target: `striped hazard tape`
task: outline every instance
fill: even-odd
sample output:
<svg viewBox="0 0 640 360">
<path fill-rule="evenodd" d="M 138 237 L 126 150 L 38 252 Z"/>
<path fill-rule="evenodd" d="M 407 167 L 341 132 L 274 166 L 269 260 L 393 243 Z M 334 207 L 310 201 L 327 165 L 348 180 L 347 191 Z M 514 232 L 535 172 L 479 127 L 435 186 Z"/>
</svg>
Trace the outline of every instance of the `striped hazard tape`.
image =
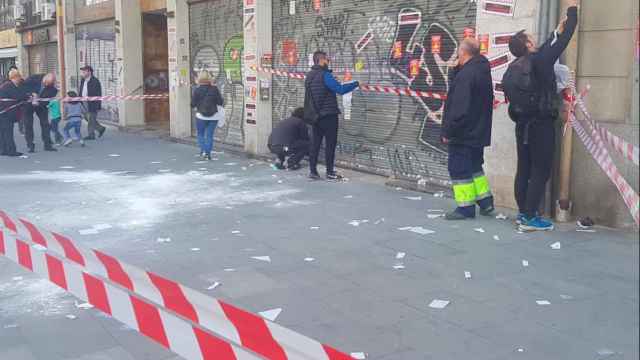
<svg viewBox="0 0 640 360">
<path fill-rule="evenodd" d="M 59 100 L 63 102 L 80 101 L 104 101 L 127 100 L 134 100 L 157 99 L 164 99 L 169 98 L 169 93 L 163 94 L 156 94 L 134 95 L 124 95 L 120 96 L 118 95 L 98 96 L 76 97 L 64 97 L 42 98 L 33 99 L 33 101 L 46 101 Z M 15 102 L 19 100 L 7 98 L 0 98 L 0 102 Z"/>
<path fill-rule="evenodd" d="M 100 251 L 83 248 L 64 235 L 44 230 L 25 219 L 12 217 L 0 209 L 0 229 L 5 228 L 5 232 L 17 237 L 24 245 L 16 245 L 16 251 L 8 255 L 5 244 L 1 249 L 3 255 L 17 259 L 20 264 L 35 272 L 34 266 L 24 266 L 31 262 L 33 245 L 51 255 L 75 266 L 122 291 L 129 293 L 132 298 L 140 298 L 147 305 L 140 305 L 141 313 L 137 313 L 138 300 L 124 301 L 122 297 L 114 297 L 113 301 L 127 309 L 131 309 L 124 318 L 117 318 L 155 340 L 162 345 L 189 359 L 254 359 L 245 354 L 257 354 L 259 358 L 283 360 L 290 359 L 327 360 L 341 360 L 352 359 L 349 355 L 220 300 L 211 298 L 169 279 L 125 263 Z M 199 336 L 212 343 L 214 338 L 227 343 L 226 357 L 204 356 L 201 350 L 197 355 L 195 349 L 201 348 Z M 181 334 L 189 326 L 193 327 L 193 336 L 184 349 L 174 349 L 166 334 Z M 80 298 L 87 301 L 101 310 L 107 309 L 105 303 L 111 304 L 111 298 L 86 296 L 80 291 Z M 73 289 L 94 287 L 93 280 L 86 281 L 86 276 L 78 276 Z M 131 320 L 139 316 L 151 318 L 152 323 Z M 69 286 L 60 286 L 77 295 Z M 156 314 L 169 314 L 166 320 Z M 39 274 L 49 277 L 49 273 L 42 270 Z M 190 353 L 189 357 L 177 352 Z M 41 264 L 48 265 L 46 258 Z M 60 281 L 52 281 L 60 285 Z"/>
</svg>

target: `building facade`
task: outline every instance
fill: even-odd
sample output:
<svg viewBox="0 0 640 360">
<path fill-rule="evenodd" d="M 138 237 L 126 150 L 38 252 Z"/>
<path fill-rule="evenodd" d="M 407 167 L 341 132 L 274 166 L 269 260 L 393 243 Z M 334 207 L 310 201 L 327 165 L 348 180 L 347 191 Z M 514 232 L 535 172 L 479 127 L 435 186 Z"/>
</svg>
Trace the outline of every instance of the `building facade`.
<svg viewBox="0 0 640 360">
<path fill-rule="evenodd" d="M 17 38 L 15 28 L 15 16 L 16 8 L 12 1 L 6 0 L 0 0 L 0 79 L 4 79 L 10 67 L 16 64 L 16 60 L 18 56 L 17 45 Z"/>
<path fill-rule="evenodd" d="M 266 140 L 272 128 L 296 107 L 303 104 L 304 87 L 298 75 L 308 70 L 312 53 L 317 50 L 328 51 L 336 76 L 400 91 L 403 95 L 358 91 L 339 100 L 342 111 L 337 159 L 340 165 L 404 181 L 420 189 L 447 187 L 450 183 L 447 172 L 447 149 L 439 142 L 444 102 L 441 96 L 448 91 L 448 69 L 459 43 L 469 35 L 480 39 L 484 54 L 490 59 L 497 100 L 504 101 L 499 84 L 511 58 L 507 45 L 510 34 L 525 28 L 542 40 L 553 30 L 564 11 L 567 0 L 429 0 L 64 0 L 65 16 L 66 70 L 69 89 L 78 83 L 78 67 L 92 65 L 107 94 L 124 95 L 169 93 L 169 100 L 106 102 L 103 118 L 125 127 L 150 125 L 167 130 L 174 139 L 194 136 L 193 113 L 189 102 L 196 74 L 204 68 L 212 73 L 225 98 L 226 126 L 215 133 L 218 143 L 254 154 L 267 154 Z M 604 2 L 581 1 L 579 30 L 571 47 L 562 60 L 576 72 L 578 88 L 591 87 L 587 102 L 597 123 L 638 145 L 638 4 L 632 0 L 621 0 L 614 9 L 603 9 Z M 559 166 L 550 184 L 545 210 L 553 216 L 558 197 L 569 196 L 575 216 L 590 216 L 599 223 L 626 227 L 633 222 L 620 195 L 577 138 L 558 137 L 558 164 L 562 152 L 571 165 L 566 169 Z M 514 208 L 513 185 L 516 162 L 514 127 L 502 102 L 495 110 L 492 146 L 486 152 L 487 169 L 498 204 Z M 25 72 L 49 70 L 55 68 L 55 31 L 50 30 L 55 21 L 33 11 L 35 1 L 20 1 L 26 15 L 18 27 L 18 60 Z M 638 191 L 638 167 L 610 152 L 626 180 Z"/>
<path fill-rule="evenodd" d="M 20 70 L 25 75 L 43 74 L 50 72 L 59 73 L 59 68 L 57 40 L 57 32 L 55 14 L 55 4 L 53 0 L 16 0 L 17 13 L 22 15 L 16 19 L 16 29 L 18 38 L 20 63 Z"/>
</svg>

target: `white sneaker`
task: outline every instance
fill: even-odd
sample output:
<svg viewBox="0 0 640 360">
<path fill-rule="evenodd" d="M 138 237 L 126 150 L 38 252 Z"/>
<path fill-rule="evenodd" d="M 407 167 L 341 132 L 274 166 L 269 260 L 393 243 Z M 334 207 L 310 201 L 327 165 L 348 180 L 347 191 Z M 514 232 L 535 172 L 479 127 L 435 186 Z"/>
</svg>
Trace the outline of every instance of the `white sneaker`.
<svg viewBox="0 0 640 360">
<path fill-rule="evenodd" d="M 70 145 L 73 141 L 72 139 L 67 139 L 67 141 L 66 139 L 62 145 L 65 146 L 65 147 Z"/>
</svg>

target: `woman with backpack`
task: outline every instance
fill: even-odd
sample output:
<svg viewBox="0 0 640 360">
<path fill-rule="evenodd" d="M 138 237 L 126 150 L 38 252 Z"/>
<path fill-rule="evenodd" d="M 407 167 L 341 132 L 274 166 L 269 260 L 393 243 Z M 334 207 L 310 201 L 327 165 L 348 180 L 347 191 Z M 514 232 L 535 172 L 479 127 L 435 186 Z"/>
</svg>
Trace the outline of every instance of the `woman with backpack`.
<svg viewBox="0 0 640 360">
<path fill-rule="evenodd" d="M 211 153 L 213 148 L 215 128 L 224 126 L 224 100 L 219 90 L 213 83 L 210 73 L 204 70 L 199 73 L 197 80 L 198 84 L 193 93 L 191 103 L 192 108 L 196 108 L 196 119 L 197 137 L 200 150 L 200 154 L 203 159 L 211 160 Z"/>
</svg>

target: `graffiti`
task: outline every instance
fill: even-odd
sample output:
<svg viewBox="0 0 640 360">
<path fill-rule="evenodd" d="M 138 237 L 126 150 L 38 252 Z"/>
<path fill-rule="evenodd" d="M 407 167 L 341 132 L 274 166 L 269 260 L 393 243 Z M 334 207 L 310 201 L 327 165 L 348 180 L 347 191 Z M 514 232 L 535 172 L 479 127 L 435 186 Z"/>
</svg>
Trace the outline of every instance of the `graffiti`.
<svg viewBox="0 0 640 360">
<path fill-rule="evenodd" d="M 475 29 L 476 2 L 467 0 L 356 0 L 348 2 L 320 1 L 320 9 L 314 8 L 314 1 L 299 1 L 295 16 L 289 13 L 290 0 L 281 0 L 274 8 L 274 67 L 293 72 L 307 72 L 309 65 L 309 57 L 315 50 L 323 50 L 329 54 L 334 75 L 344 82 L 344 74 L 353 74 L 353 78 L 363 83 L 441 93 L 448 91 L 448 65 L 455 59 L 458 43 L 470 31 L 464 29 Z M 446 148 L 441 144 L 440 135 L 444 101 L 432 98 L 396 96 L 374 93 L 356 92 L 340 101 L 343 110 L 339 143 L 337 151 L 339 161 L 358 168 L 380 173 L 413 178 L 419 177 L 448 180 Z M 273 121 L 286 118 L 292 109 L 303 104 L 304 90 L 300 80 L 281 77 L 273 77 Z"/>
<path fill-rule="evenodd" d="M 243 74 L 242 70 L 244 50 L 243 27 L 243 1 L 222 0 L 221 1 L 197 3 L 190 6 L 190 28 L 191 62 L 191 76 L 192 82 L 201 70 L 208 70 L 213 77 L 224 98 L 225 104 L 226 126 L 216 131 L 216 140 L 224 143 L 241 146 L 244 144 L 244 97 Z"/>
</svg>

